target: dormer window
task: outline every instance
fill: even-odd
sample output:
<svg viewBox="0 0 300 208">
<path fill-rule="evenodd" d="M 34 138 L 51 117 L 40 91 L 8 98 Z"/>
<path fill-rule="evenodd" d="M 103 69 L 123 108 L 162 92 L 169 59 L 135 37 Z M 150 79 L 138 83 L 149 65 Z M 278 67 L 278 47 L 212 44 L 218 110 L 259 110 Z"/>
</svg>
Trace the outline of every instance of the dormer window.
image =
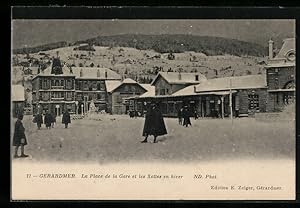
<svg viewBox="0 0 300 208">
<path fill-rule="evenodd" d="M 199 75 L 195 75 L 195 81 L 199 81 Z"/>
</svg>

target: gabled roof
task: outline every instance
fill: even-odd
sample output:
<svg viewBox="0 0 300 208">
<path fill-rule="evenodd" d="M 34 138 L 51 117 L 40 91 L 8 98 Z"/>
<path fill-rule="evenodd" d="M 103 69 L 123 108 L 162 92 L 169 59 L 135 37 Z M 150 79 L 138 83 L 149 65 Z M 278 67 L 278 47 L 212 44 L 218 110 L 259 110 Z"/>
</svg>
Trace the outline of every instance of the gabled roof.
<svg viewBox="0 0 300 208">
<path fill-rule="evenodd" d="M 21 101 L 25 101 L 25 91 L 23 86 L 21 85 L 10 85 L 12 86 L 11 89 L 11 100 L 17 102 Z"/>
<path fill-rule="evenodd" d="M 122 82 L 117 80 L 107 80 L 105 81 L 106 87 L 107 92 L 111 93 L 113 90 L 120 86 Z"/>
<path fill-rule="evenodd" d="M 157 78 L 161 77 L 166 80 L 169 84 L 196 84 L 201 82 L 205 80 L 207 80 L 205 76 L 200 73 L 188 73 L 170 72 L 159 72 L 152 82 L 151 85 L 155 85 L 153 84 L 159 79 Z M 196 75 L 198 75 L 199 80 L 197 82 L 196 79 Z"/>
<path fill-rule="evenodd" d="M 127 78 L 125 79 L 121 82 L 121 81 L 108 80 L 104 83 L 106 83 L 106 86 L 107 92 L 111 93 L 115 91 L 118 88 L 124 84 L 136 84 L 143 88 L 143 89 L 148 90 L 145 88 L 140 84 L 130 78 Z"/>
<path fill-rule="evenodd" d="M 144 97 L 155 96 L 155 86 L 153 86 L 150 84 L 140 84 L 141 86 L 147 90 L 147 92 L 146 92 L 140 96 L 138 97 Z"/>
<path fill-rule="evenodd" d="M 280 50 L 276 56 L 274 57 L 277 58 L 286 58 L 286 56 L 290 51 L 294 51 L 295 53 L 295 38 L 288 38 L 283 40 L 283 44 Z"/>
<path fill-rule="evenodd" d="M 127 78 L 123 80 L 122 83 L 124 83 L 131 84 L 129 83 L 133 84 L 138 83 L 136 81 L 130 78 Z"/>
<path fill-rule="evenodd" d="M 250 89 L 261 88 L 265 88 L 267 87 L 266 76 L 264 75 L 248 75 L 246 76 L 226 77 L 220 78 L 210 79 L 195 86 L 195 91 L 196 93 L 200 92 L 215 91 L 227 90 L 232 89 Z M 230 87 L 230 83 L 231 81 L 231 85 Z"/>
</svg>

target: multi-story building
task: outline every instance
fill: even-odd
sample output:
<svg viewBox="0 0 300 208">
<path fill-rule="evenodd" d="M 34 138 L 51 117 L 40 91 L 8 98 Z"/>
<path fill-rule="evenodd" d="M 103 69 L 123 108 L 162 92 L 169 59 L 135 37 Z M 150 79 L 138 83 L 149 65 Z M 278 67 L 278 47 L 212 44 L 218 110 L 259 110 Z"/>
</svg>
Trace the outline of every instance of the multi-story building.
<svg viewBox="0 0 300 208">
<path fill-rule="evenodd" d="M 107 93 L 105 83 L 106 80 L 119 80 L 122 78 L 117 73 L 107 68 L 87 67 L 75 67 L 69 68 L 61 65 L 59 58 L 54 58 L 52 66 L 37 74 L 32 80 L 32 96 L 33 112 L 35 115 L 38 111 L 43 112 L 48 110 L 59 115 L 65 110 L 69 110 L 72 113 L 79 113 L 88 112 L 90 104 L 93 101 L 98 110 L 107 110 Z"/>
<path fill-rule="evenodd" d="M 265 68 L 266 68 L 266 74 L 268 89 L 268 98 L 267 111 L 281 111 L 285 106 L 294 102 L 295 100 L 295 61 L 296 57 L 295 42 L 295 38 L 284 39 L 281 49 L 278 53 L 274 58 L 273 44 L 274 44 L 272 40 L 269 41 L 269 58 L 268 63 Z"/>
</svg>

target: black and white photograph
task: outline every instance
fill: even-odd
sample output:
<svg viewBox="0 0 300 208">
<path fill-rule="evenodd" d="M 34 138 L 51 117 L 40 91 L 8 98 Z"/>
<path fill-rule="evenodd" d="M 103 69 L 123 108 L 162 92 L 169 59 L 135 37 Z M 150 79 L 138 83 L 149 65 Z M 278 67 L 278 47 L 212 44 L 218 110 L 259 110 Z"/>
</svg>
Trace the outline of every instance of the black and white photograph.
<svg viewBox="0 0 300 208">
<path fill-rule="evenodd" d="M 295 19 L 31 19 L 12 19 L 11 82 L 11 200 L 181 200 L 295 200 L 295 157 L 296 151 L 295 126 L 296 36 Z"/>
</svg>

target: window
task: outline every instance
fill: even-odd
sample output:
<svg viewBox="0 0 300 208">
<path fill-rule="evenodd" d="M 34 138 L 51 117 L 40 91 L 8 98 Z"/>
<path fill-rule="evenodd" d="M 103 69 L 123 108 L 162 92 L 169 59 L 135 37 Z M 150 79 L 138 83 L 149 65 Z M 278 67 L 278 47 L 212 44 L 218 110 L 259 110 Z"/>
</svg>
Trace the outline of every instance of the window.
<svg viewBox="0 0 300 208">
<path fill-rule="evenodd" d="M 160 95 L 165 95 L 165 89 L 160 89 Z"/>
<path fill-rule="evenodd" d="M 117 103 L 122 103 L 122 97 L 120 96 L 116 96 L 116 99 Z"/>
<path fill-rule="evenodd" d="M 88 88 L 88 82 L 86 81 L 84 81 L 84 89 L 87 90 Z"/>
<path fill-rule="evenodd" d="M 61 80 L 61 82 L 60 86 L 64 86 L 64 80 Z"/>
<path fill-rule="evenodd" d="M 250 110 L 259 110 L 259 96 L 256 94 L 250 94 L 252 95 L 248 95 L 249 107 Z"/>
<path fill-rule="evenodd" d="M 199 75 L 195 75 L 195 81 L 199 81 Z"/>
<path fill-rule="evenodd" d="M 124 89 L 126 93 L 127 92 L 129 91 L 129 86 L 127 85 L 126 84 Z"/>
<path fill-rule="evenodd" d="M 43 89 L 47 89 L 47 80 L 45 78 L 43 81 L 42 87 Z"/>
<path fill-rule="evenodd" d="M 72 80 L 67 80 L 67 84 L 66 84 L 68 89 L 72 89 L 73 88 L 72 85 Z"/>
<path fill-rule="evenodd" d="M 82 90 L 83 89 L 82 82 L 83 81 L 78 81 L 79 89 L 80 90 Z"/>
</svg>

